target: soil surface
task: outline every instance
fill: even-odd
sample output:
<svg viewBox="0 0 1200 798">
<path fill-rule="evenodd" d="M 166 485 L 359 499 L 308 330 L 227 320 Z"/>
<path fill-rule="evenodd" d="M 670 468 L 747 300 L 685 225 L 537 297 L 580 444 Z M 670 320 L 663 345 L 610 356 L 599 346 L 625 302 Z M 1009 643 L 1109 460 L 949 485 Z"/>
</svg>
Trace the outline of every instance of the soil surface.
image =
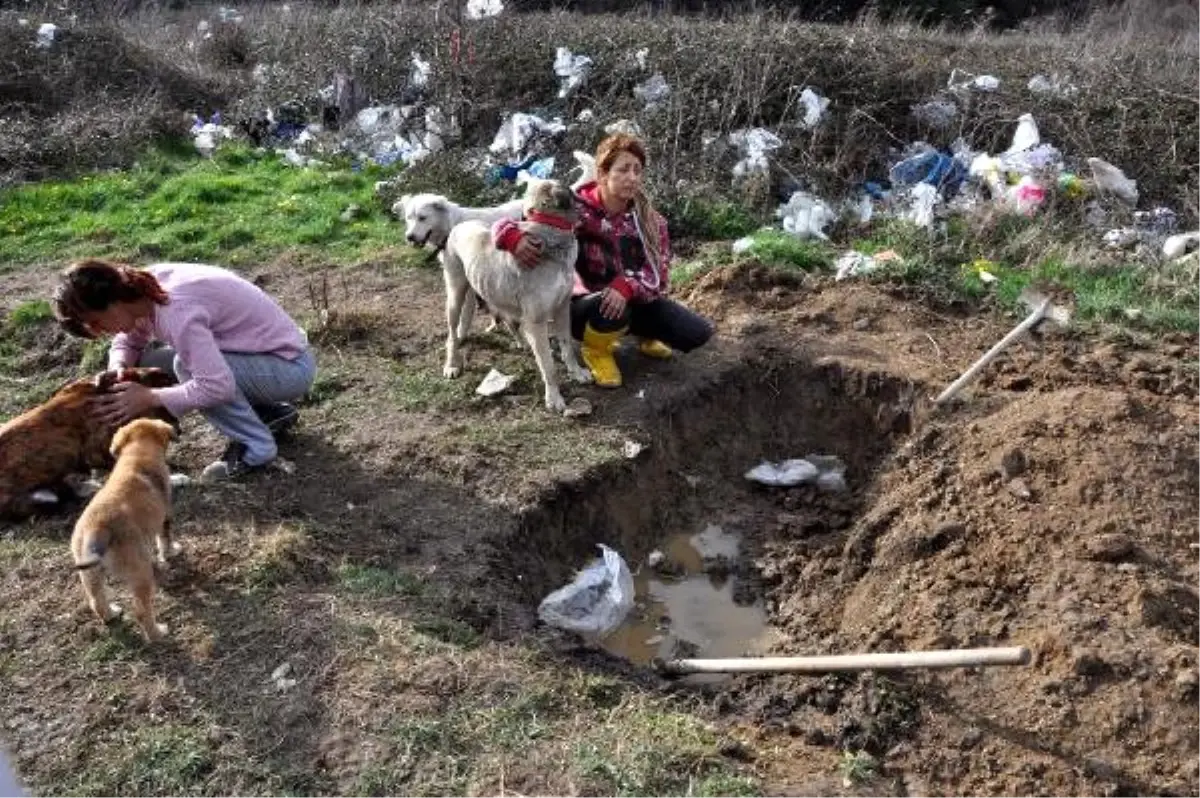
<svg viewBox="0 0 1200 798">
<path fill-rule="evenodd" d="M 679 291 L 677 297 L 716 320 L 720 333 L 708 348 L 663 363 L 622 354 L 626 385 L 618 391 L 566 385 L 566 398 L 587 397 L 594 411 L 581 419 L 552 418 L 543 410 L 532 358 L 500 333 L 480 333 L 468 347 L 468 373 L 452 384 L 440 377 L 445 330 L 440 274 L 375 265 L 325 271 L 280 262 L 251 274 L 307 324 L 319 350 L 321 376 L 296 434 L 281 449 L 295 473 L 271 473 L 242 486 L 187 486 L 177 492 L 176 527 L 190 554 L 164 583 L 174 610 L 210 620 L 217 636 L 183 633 L 169 652 L 122 675 L 158 680 L 161 692 L 126 712 L 178 713 L 166 675 L 191 683 L 212 713 L 244 718 L 236 733 L 301 772 L 353 729 L 334 639 L 322 632 L 322 591 L 338 558 L 417 571 L 444 588 L 446 612 L 478 634 L 543 650 L 693 705 L 746 742 L 726 755 L 744 761 L 770 794 L 1198 794 L 1197 338 L 1050 330 L 1015 346 L 949 407 L 934 411 L 929 400 L 1017 321 L 935 307 L 882 286 L 786 276 L 749 263 L 710 272 Z M 604 542 L 638 563 L 671 533 L 715 522 L 741 536 L 747 555 L 736 571 L 742 590 L 760 598 L 777 633 L 776 654 L 813 654 L 1023 645 L 1034 653 L 1030 666 L 822 677 L 747 676 L 695 687 L 660 679 L 536 622 L 537 601 L 570 578 Z M 3 574 L 4 648 L 50 663 L 56 684 L 46 687 L 30 667 L 10 664 L 5 672 L 5 737 L 37 785 L 54 784 L 64 743 L 109 722 L 110 708 L 60 662 L 59 651 L 92 643 L 105 632 L 90 619 L 60 561 L 31 556 Z M 264 605 L 225 595 L 229 574 L 245 570 L 239 540 L 284 523 L 317 530 L 283 557 L 290 599 Z M 742 474 L 757 463 L 813 453 L 837 455 L 847 465 L 845 494 L 753 485 Z M 238 704 L 263 691 L 242 666 L 282 650 L 297 670 L 323 663 L 306 701 L 248 714 Z M 192 418 L 171 458 L 174 468 L 194 476 L 222 447 L 201 420 Z M 65 549 L 74 512 L 61 512 L 0 533 Z M 49 275 L 0 275 L 3 310 L 47 293 Z M 475 397 L 473 389 L 493 365 L 518 377 L 513 390 L 499 397 Z M 530 772 L 518 788 L 544 793 L 557 783 Z M 623 454 L 628 440 L 644 447 L 635 458 Z M 284 787 L 244 784 L 252 792 Z"/>
</svg>

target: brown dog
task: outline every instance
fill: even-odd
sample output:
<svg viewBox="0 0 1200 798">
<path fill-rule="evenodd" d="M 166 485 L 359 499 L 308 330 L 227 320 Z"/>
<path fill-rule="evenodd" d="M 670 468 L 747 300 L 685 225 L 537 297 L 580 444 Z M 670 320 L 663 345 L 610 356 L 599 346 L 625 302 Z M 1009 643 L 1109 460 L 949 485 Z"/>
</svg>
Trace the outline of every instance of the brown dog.
<svg viewBox="0 0 1200 798">
<path fill-rule="evenodd" d="M 95 468 L 110 468 L 113 461 L 110 451 L 114 429 L 95 422 L 90 415 L 89 401 L 95 396 L 108 391 L 119 380 L 133 380 L 152 388 L 166 387 L 175 383 L 174 376 L 155 368 L 132 368 L 108 372 L 67 384 L 42 404 L 0 426 L 0 517 L 20 518 L 31 514 L 35 506 L 29 495 L 38 489 L 58 487 L 69 476 Z M 178 423 L 168 412 L 160 408 L 152 416 L 174 424 Z"/>
<path fill-rule="evenodd" d="M 178 437 L 173 426 L 157 419 L 139 419 L 122 426 L 114 435 L 111 448 L 116 463 L 106 483 L 94 496 L 76 523 L 71 542 L 72 554 L 91 608 L 101 620 L 107 622 L 120 612 L 119 607 L 108 603 L 103 572 L 96 566 L 104 565 L 112 575 L 129 584 L 133 594 L 133 614 L 149 641 L 166 634 L 167 628 L 155 622 L 153 606 L 155 579 L 151 546 L 156 545 L 159 562 L 164 562 L 174 550 L 170 538 L 170 474 L 166 459 L 167 446 Z"/>
</svg>

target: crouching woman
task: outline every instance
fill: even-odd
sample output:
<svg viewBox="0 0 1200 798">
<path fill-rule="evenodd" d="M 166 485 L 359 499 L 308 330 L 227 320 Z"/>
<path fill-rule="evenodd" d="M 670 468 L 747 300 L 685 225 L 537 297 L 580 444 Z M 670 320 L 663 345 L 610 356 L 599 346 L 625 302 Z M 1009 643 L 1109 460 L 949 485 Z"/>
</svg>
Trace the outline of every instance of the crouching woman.
<svg viewBox="0 0 1200 798">
<path fill-rule="evenodd" d="M 573 336 L 581 342 L 581 356 L 599 386 L 619 387 L 623 380 L 613 354 L 621 338 L 627 334 L 639 338 L 639 350 L 646 356 L 665 359 L 675 350 L 686 353 L 705 344 L 713 334 L 712 323 L 667 296 L 671 252 L 667 222 L 653 207 L 643 189 L 647 154 L 642 140 L 620 132 L 603 139 L 596 152 L 596 179 L 575 189 L 581 218 L 576 233 L 580 244 L 571 312 Z M 505 219 L 493 224 L 493 240 L 498 248 L 511 252 L 520 264 L 530 267 L 538 262 L 541 243 L 535 236 L 523 234 L 515 222 Z"/>
<path fill-rule="evenodd" d="M 223 456 L 204 469 L 205 479 L 235 478 L 269 465 L 277 455 L 275 436 L 295 423 L 298 411 L 288 403 L 302 397 L 312 386 L 317 366 L 305 334 L 272 297 L 239 275 L 217 266 L 186 263 L 155 263 L 142 269 L 96 258 L 76 262 L 62 273 L 52 301 L 57 319 L 68 332 L 87 339 L 113 335 L 108 361 L 109 369 L 153 365 L 175 373 L 180 384 L 152 390 L 136 383 L 119 383 L 112 393 L 97 399 L 97 420 L 118 426 L 159 405 L 178 417 L 195 409 L 229 440 Z"/>
</svg>

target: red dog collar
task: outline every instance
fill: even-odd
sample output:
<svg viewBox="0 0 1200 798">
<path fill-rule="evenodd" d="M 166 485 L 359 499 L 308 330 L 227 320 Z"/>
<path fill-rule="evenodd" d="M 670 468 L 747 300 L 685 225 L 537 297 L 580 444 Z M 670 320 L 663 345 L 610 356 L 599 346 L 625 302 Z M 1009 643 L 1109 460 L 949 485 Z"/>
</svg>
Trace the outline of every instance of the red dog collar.
<svg viewBox="0 0 1200 798">
<path fill-rule="evenodd" d="M 572 231 L 576 228 L 576 223 L 561 217 L 534 210 L 530 210 L 525 215 L 527 220 L 535 223 L 544 224 L 563 230 Z"/>
</svg>

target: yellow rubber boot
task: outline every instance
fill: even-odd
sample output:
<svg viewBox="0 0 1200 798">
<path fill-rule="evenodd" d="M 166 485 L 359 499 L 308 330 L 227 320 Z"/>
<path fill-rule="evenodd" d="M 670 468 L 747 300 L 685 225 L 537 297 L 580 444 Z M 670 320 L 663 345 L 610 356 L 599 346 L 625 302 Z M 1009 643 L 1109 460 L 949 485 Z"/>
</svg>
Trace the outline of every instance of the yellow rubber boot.
<svg viewBox="0 0 1200 798">
<path fill-rule="evenodd" d="M 639 351 L 644 355 L 653 358 L 664 360 L 672 357 L 673 351 L 670 347 L 661 341 L 654 339 L 641 339 L 639 346 Z"/>
<path fill-rule="evenodd" d="M 592 373 L 595 384 L 602 387 L 619 387 L 622 383 L 622 377 L 613 355 L 613 347 L 625 333 L 624 329 L 608 332 L 598 332 L 589 323 L 585 326 L 581 347 L 581 358 Z"/>
</svg>

